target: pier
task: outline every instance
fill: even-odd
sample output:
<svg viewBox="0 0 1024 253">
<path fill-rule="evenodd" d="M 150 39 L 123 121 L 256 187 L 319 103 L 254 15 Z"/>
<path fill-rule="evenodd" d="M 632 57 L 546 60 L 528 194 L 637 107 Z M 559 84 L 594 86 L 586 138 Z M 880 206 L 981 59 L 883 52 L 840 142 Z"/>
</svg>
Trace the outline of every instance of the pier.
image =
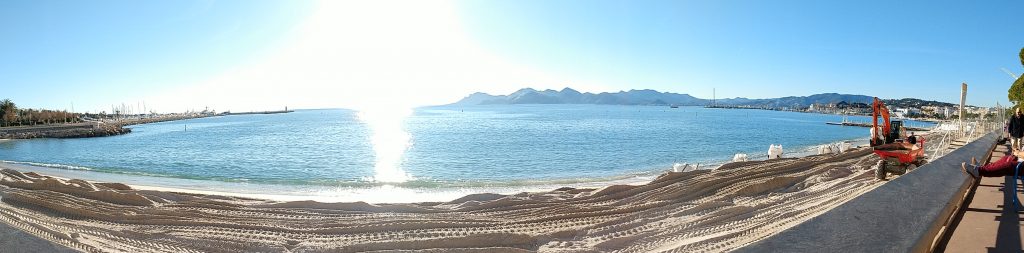
<svg viewBox="0 0 1024 253">
<path fill-rule="evenodd" d="M 260 114 L 271 114 L 290 113 L 295 111 L 293 110 L 279 110 L 275 111 L 258 111 L 244 112 L 240 112 L 236 113 L 228 112 L 223 113 L 223 115 L 239 115 Z"/>
<path fill-rule="evenodd" d="M 849 126 L 864 127 L 868 127 L 868 128 L 872 127 L 872 124 L 868 123 L 850 122 L 826 122 L 826 124 L 831 125 Z M 905 126 L 904 127 L 905 129 L 909 131 L 927 131 L 931 129 L 919 127 Z"/>
</svg>

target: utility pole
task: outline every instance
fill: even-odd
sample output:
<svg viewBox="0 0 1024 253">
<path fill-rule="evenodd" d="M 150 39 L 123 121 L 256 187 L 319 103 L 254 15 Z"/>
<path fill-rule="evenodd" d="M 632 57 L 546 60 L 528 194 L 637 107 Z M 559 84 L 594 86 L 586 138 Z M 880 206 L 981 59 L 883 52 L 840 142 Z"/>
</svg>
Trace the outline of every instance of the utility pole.
<svg viewBox="0 0 1024 253">
<path fill-rule="evenodd" d="M 961 97 L 959 107 L 959 129 L 961 136 L 964 132 L 964 109 L 966 97 L 967 87 L 968 87 L 966 83 L 964 82 L 961 87 Z"/>
</svg>

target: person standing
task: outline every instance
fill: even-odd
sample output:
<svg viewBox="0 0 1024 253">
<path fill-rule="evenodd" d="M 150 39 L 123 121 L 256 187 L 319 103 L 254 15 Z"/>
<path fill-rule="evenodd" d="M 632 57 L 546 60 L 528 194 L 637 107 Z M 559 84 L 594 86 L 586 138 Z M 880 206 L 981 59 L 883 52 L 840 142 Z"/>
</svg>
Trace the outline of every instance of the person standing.
<svg viewBox="0 0 1024 253">
<path fill-rule="evenodd" d="M 1017 108 L 1013 116 L 1009 119 L 1008 126 L 1008 131 L 1010 136 L 1011 144 L 1011 148 L 1014 150 L 1021 150 L 1021 138 L 1024 137 L 1024 116 L 1022 116 L 1021 108 Z"/>
</svg>

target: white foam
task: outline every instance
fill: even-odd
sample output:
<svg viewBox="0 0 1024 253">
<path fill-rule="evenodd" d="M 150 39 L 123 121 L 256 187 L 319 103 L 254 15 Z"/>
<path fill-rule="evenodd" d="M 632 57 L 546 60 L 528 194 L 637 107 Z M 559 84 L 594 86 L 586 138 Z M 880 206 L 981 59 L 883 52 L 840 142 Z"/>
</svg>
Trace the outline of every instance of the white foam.
<svg viewBox="0 0 1024 253">
<path fill-rule="evenodd" d="M 4 160 L 0 160 L 0 162 L 13 164 L 17 164 L 37 166 L 42 167 L 62 169 L 73 170 L 91 171 L 94 169 L 86 167 L 70 165 L 44 163 L 30 162 L 10 161 Z"/>
</svg>

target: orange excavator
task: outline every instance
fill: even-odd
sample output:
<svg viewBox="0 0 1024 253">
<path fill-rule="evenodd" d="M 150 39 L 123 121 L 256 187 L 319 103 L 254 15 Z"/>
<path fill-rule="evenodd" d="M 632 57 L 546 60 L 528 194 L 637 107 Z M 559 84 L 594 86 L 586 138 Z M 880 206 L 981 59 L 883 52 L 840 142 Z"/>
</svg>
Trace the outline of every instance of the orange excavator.
<svg viewBox="0 0 1024 253">
<path fill-rule="evenodd" d="M 899 129 L 902 125 L 902 121 L 891 122 L 889 110 L 881 100 L 875 97 L 872 104 L 872 131 L 871 129 L 872 136 L 870 143 L 871 147 L 892 143 L 897 139 L 899 139 Z M 879 118 L 883 119 L 884 123 L 880 129 L 879 127 Z"/>
<path fill-rule="evenodd" d="M 927 161 L 924 156 L 924 138 L 918 137 L 913 138 L 913 141 L 905 140 L 902 135 L 903 126 L 902 121 L 896 120 L 890 120 L 890 114 L 888 109 L 881 100 L 875 97 L 872 106 L 872 124 L 870 144 L 875 152 L 880 158 L 875 167 L 875 177 L 881 180 L 886 179 L 888 173 L 899 175 L 903 174 L 925 164 Z M 879 127 L 879 118 L 883 119 L 883 125 Z"/>
</svg>

